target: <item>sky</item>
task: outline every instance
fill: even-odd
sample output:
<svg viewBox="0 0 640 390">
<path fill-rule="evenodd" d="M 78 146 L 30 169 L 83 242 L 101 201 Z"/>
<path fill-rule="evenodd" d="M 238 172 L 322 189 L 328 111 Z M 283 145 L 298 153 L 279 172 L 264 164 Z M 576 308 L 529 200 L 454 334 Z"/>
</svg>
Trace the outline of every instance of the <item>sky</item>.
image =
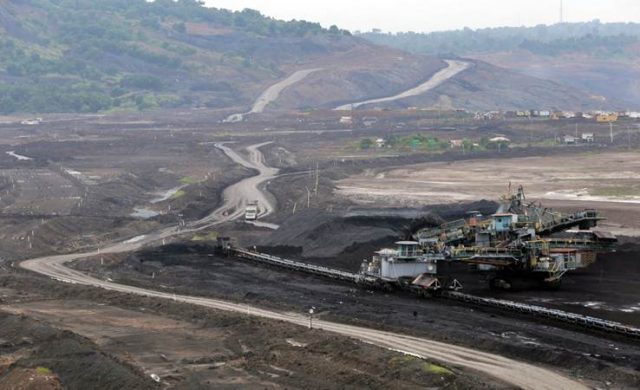
<svg viewBox="0 0 640 390">
<path fill-rule="evenodd" d="M 540 24 L 552 24 L 560 21 L 560 0 L 368 0 L 205 0 L 206 5 L 221 8 L 236 10 L 250 8 L 258 10 L 266 15 L 285 20 L 298 19 L 321 23 L 325 28 L 333 25 L 353 31 L 369 31 L 375 28 L 390 32 L 410 31 L 424 32 L 460 29 L 465 27 L 474 28 L 509 26 L 532 26 Z M 564 0 L 564 20 L 569 22 L 590 21 L 598 18 L 603 22 L 640 22 L 640 0 Z"/>
</svg>

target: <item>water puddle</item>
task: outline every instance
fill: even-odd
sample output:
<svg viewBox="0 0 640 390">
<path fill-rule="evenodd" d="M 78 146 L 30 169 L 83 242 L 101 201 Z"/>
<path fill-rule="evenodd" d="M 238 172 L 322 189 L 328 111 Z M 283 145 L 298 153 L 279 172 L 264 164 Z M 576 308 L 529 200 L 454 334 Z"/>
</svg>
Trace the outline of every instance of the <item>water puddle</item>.
<svg viewBox="0 0 640 390">
<path fill-rule="evenodd" d="M 164 192 L 157 193 L 158 197 L 155 198 L 150 201 L 150 203 L 154 204 L 162 202 L 170 199 L 177 193 L 181 190 L 188 186 L 185 184 L 168 190 Z"/>
<path fill-rule="evenodd" d="M 15 153 L 15 151 L 7 151 L 6 154 L 15 158 L 20 161 L 28 161 L 33 160 L 33 158 Z"/>
<path fill-rule="evenodd" d="M 630 305 L 622 308 L 619 310 L 625 313 L 631 313 L 640 312 L 640 303 L 636 305 Z"/>
<path fill-rule="evenodd" d="M 148 219 L 149 219 L 159 215 L 160 213 L 150 209 L 141 207 L 136 207 L 135 209 L 134 207 L 134 212 L 129 215 L 133 217 L 135 218 Z"/>
<path fill-rule="evenodd" d="M 512 331 L 506 331 L 498 334 L 491 332 L 491 333 L 504 339 L 508 339 L 517 341 L 525 345 L 536 346 L 542 345 L 535 338 L 529 337 L 523 335 L 518 332 Z"/>
<path fill-rule="evenodd" d="M 640 303 L 634 304 L 633 303 L 625 305 L 620 306 L 607 304 L 606 302 L 596 301 L 586 301 L 584 302 L 578 301 L 576 302 L 564 302 L 564 304 L 577 306 L 581 306 L 587 308 L 595 310 L 616 311 L 620 311 L 626 313 L 640 313 Z"/>
</svg>

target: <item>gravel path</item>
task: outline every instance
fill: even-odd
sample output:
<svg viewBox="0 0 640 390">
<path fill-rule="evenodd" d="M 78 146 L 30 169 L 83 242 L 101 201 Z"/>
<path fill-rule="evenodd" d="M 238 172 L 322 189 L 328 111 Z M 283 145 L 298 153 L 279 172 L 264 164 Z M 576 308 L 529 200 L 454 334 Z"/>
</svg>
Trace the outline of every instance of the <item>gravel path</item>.
<svg viewBox="0 0 640 390">
<path fill-rule="evenodd" d="M 445 60 L 448 66 L 434 74 L 429 80 L 422 84 L 399 94 L 393 96 L 369 100 L 347 104 L 338 107 L 334 110 L 349 110 L 357 108 L 364 105 L 389 102 L 423 94 L 435 88 L 469 67 L 469 63 L 456 60 Z"/>
</svg>

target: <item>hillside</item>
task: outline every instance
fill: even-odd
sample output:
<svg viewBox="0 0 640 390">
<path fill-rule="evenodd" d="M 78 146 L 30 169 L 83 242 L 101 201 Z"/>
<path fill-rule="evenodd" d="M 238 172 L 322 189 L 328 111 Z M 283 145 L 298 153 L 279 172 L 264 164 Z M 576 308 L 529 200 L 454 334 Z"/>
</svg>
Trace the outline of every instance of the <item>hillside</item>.
<svg viewBox="0 0 640 390">
<path fill-rule="evenodd" d="M 113 109 L 145 109 L 157 107 L 229 107 L 250 104 L 264 88 L 298 68 L 342 65 L 342 70 L 332 75 L 348 82 L 347 94 L 341 85 L 335 95 L 356 98 L 387 88 L 404 88 L 442 66 L 440 60 L 407 56 L 402 63 L 396 63 L 399 51 L 377 47 L 336 28 L 323 29 L 317 24 L 305 22 L 283 22 L 264 17 L 255 11 L 234 12 L 205 8 L 191 0 L 161 0 L 149 3 L 143 0 L 11 0 L 0 6 L 0 109 L 2 113 L 21 112 L 91 112 Z M 392 69 L 394 72 L 375 74 L 376 85 L 365 82 L 369 74 Z M 332 97 L 332 87 L 323 90 Z M 367 60 L 374 55 L 378 60 Z M 298 104 L 305 105 L 304 97 Z M 349 77 L 352 72 L 360 76 Z"/>
<path fill-rule="evenodd" d="M 447 65 L 439 56 L 416 55 L 396 48 L 378 45 L 333 26 L 327 30 L 317 24 L 301 21 L 278 21 L 251 10 L 236 12 L 202 7 L 196 0 L 159 0 L 152 2 L 136 0 L 10 0 L 0 5 L 0 114 L 27 112 L 108 112 L 114 110 L 142 110 L 162 108 L 219 108 L 239 112 L 249 112 L 254 102 L 268 87 L 301 71 L 306 76 L 277 93 L 271 92 L 278 99 L 262 105 L 268 109 L 331 108 L 357 101 L 394 95 L 422 84 Z M 478 58 L 477 65 L 430 92 L 390 104 L 400 106 L 446 105 L 457 108 L 482 109 L 547 107 L 570 108 L 603 108 L 613 103 L 595 99 L 587 92 L 516 73 L 509 74 L 508 83 L 502 76 L 505 70 L 488 65 L 493 59 Z"/>
<path fill-rule="evenodd" d="M 613 101 L 603 101 L 601 97 L 590 95 L 582 89 L 572 87 L 552 81 L 540 78 L 531 77 L 512 70 L 498 68 L 486 62 L 475 60 L 467 60 L 471 66 L 455 78 L 433 90 L 433 93 L 410 99 L 404 103 L 409 105 L 435 107 L 445 109 L 463 108 L 474 111 L 493 110 L 524 110 L 539 107 L 546 109 L 584 111 L 621 106 Z"/>
<path fill-rule="evenodd" d="M 566 23 L 549 26 L 492 28 L 475 30 L 468 29 L 424 34 L 414 33 L 386 34 L 377 31 L 358 35 L 373 42 L 424 55 L 456 55 L 476 59 L 529 76 L 550 80 L 562 84 L 589 91 L 592 95 L 606 97 L 617 108 L 640 108 L 640 24 L 628 23 L 602 23 L 595 21 L 586 23 Z"/>
<path fill-rule="evenodd" d="M 609 58 L 613 56 L 634 58 L 640 55 L 639 51 L 631 52 L 627 51 L 628 46 L 640 42 L 640 23 L 603 23 L 596 21 L 582 23 L 565 23 L 553 25 L 540 25 L 533 27 L 503 27 L 478 29 L 474 30 L 467 28 L 459 30 L 427 33 L 410 32 L 393 34 L 376 31 L 357 34 L 360 36 L 377 43 L 395 47 L 410 52 L 433 55 L 466 55 L 470 53 L 481 53 L 501 51 L 525 50 L 542 55 L 555 55 L 567 52 L 580 52 L 594 57 Z"/>
</svg>

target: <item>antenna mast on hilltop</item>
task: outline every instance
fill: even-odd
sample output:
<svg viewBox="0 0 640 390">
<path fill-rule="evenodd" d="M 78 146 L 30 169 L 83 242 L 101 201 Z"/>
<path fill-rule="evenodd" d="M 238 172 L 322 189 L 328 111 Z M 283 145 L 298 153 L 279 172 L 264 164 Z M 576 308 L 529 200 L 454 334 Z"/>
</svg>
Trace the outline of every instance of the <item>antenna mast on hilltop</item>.
<svg viewBox="0 0 640 390">
<path fill-rule="evenodd" d="M 564 7 L 563 0 L 560 0 L 560 24 L 564 23 Z"/>
</svg>

